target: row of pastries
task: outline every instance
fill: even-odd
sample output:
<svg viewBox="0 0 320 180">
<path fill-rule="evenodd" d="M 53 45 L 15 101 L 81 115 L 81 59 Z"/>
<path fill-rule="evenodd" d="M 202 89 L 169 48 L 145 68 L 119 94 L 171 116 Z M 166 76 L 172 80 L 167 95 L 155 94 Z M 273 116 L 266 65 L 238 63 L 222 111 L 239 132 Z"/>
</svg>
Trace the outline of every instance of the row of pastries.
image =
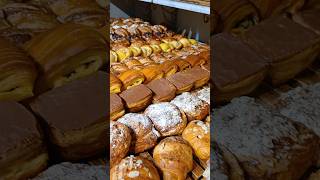
<svg viewBox="0 0 320 180">
<path fill-rule="evenodd" d="M 0 130 L 2 134 L 0 140 L 0 179 L 8 180 L 23 179 L 106 179 L 106 168 L 102 165 L 90 165 L 84 162 L 92 157 L 101 156 L 106 153 L 106 149 L 108 108 L 108 99 L 106 83 L 108 79 L 108 74 L 101 71 L 107 63 L 107 38 L 102 31 L 107 25 L 108 10 L 103 1 L 79 0 L 81 1 L 65 0 L 46 1 L 38 0 L 5 0 L 0 2 L 0 115 Z"/>
<path fill-rule="evenodd" d="M 110 135 L 110 176 L 111 180 L 126 179 L 186 179 L 194 168 L 194 159 L 199 159 L 209 165 L 210 151 L 210 88 L 208 84 L 210 77 L 210 51 L 208 45 L 184 37 L 169 30 L 163 25 L 154 25 L 137 18 L 117 19 L 111 19 L 110 34 L 111 45 L 110 56 Z M 136 81 L 133 72 L 140 74 L 143 80 Z"/>
</svg>

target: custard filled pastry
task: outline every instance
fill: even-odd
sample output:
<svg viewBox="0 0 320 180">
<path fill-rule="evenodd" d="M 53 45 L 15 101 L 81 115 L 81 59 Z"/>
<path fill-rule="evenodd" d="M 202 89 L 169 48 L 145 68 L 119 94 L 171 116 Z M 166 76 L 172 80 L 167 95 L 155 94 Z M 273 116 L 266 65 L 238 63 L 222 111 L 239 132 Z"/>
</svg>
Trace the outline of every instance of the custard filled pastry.
<svg viewBox="0 0 320 180">
<path fill-rule="evenodd" d="M 189 121 L 196 120 L 201 120 L 207 117 L 207 116 L 209 112 L 209 104 L 208 104 L 197 97 L 188 92 L 185 92 L 180 95 L 176 97 L 170 102 L 173 104 L 177 106 L 181 111 L 185 112 L 187 116 Z"/>
<path fill-rule="evenodd" d="M 168 137 L 160 141 L 160 143 L 154 148 L 153 153 L 153 157 L 156 164 L 161 170 L 163 175 L 163 180 L 182 180 L 186 179 L 187 173 L 193 169 L 193 160 L 192 149 L 188 143 L 184 139 L 179 136 L 171 136 L 173 137 Z"/>
<path fill-rule="evenodd" d="M 111 168 L 120 162 L 123 158 L 127 156 L 131 144 L 132 138 L 130 129 L 125 125 L 121 123 L 117 122 L 110 121 L 110 168 Z"/>
<path fill-rule="evenodd" d="M 114 63 L 110 64 L 110 72 L 117 76 L 118 76 L 123 73 L 129 70 L 129 69 L 125 64 L 121 63 Z"/>
<path fill-rule="evenodd" d="M 172 75 L 168 77 L 167 78 L 168 81 L 173 84 L 176 88 L 177 89 L 176 94 L 180 94 L 184 92 L 188 92 L 193 88 L 194 84 L 194 77 L 192 77 L 189 75 L 183 72 L 179 72 L 177 73 Z"/>
<path fill-rule="evenodd" d="M 91 74 L 97 71 L 107 62 L 106 51 L 107 43 L 102 35 L 98 31 L 93 28 L 82 25 L 70 24 L 65 24 L 57 27 L 34 38 L 26 44 L 26 50 L 40 66 L 40 70 L 42 74 L 41 78 L 39 79 L 40 89 L 43 90 L 49 89 L 61 86 L 69 82 Z"/>
<path fill-rule="evenodd" d="M 159 79 L 163 77 L 164 76 L 164 72 L 159 68 L 159 65 L 154 65 L 156 66 L 148 66 L 144 68 L 141 70 L 139 71 L 142 72 L 144 74 L 145 78 L 144 84 L 147 84 L 153 80 Z"/>
<path fill-rule="evenodd" d="M 111 94 L 115 94 L 121 92 L 122 88 L 122 84 L 121 82 L 115 75 L 111 74 L 110 75 L 109 80 L 110 78 L 110 92 Z"/>
<path fill-rule="evenodd" d="M 33 89 L 35 81 L 37 76 L 37 72 L 36 67 L 31 58 L 22 50 L 14 46 L 6 40 L 0 38 L 0 72 L 1 70 L 0 77 L 0 100 L 10 100 L 19 101 L 33 96 Z"/>
<path fill-rule="evenodd" d="M 152 101 L 152 91 L 143 84 L 140 84 L 124 91 L 120 94 L 120 97 L 125 101 L 127 109 L 131 112 L 138 112 L 146 108 Z"/>
<path fill-rule="evenodd" d="M 160 135 L 156 129 L 154 129 L 152 122 L 147 116 L 143 114 L 133 113 L 129 113 L 118 119 L 117 123 L 118 122 L 124 124 L 130 128 L 134 135 L 133 134 L 132 144 L 131 148 L 132 152 L 137 153 L 143 152 L 153 147 L 157 144 L 157 140 L 160 136 Z"/>
<path fill-rule="evenodd" d="M 163 102 L 167 102 L 171 100 L 175 97 L 176 93 L 176 89 L 174 85 L 170 83 L 167 79 L 163 78 L 155 80 L 154 80 L 147 84 L 148 88 L 150 88 L 153 92 L 153 103 Z"/>
<path fill-rule="evenodd" d="M 195 67 L 191 69 L 189 69 L 183 72 L 185 74 L 191 77 L 194 81 L 194 87 L 195 89 L 203 86 L 208 82 L 210 78 L 210 74 L 209 72 L 205 70 L 200 67 Z"/>
<path fill-rule="evenodd" d="M 173 104 L 167 102 L 163 102 L 161 103 L 153 104 L 147 107 L 146 111 L 145 109 L 145 114 L 151 119 L 155 127 L 161 135 L 162 136 L 167 136 L 178 135 L 182 133 L 185 128 L 187 124 L 187 119 L 185 114 L 181 111 L 180 111 L 178 107 Z"/>
<path fill-rule="evenodd" d="M 196 120 L 190 122 L 185 129 L 182 134 L 183 139 L 185 139 L 190 144 L 194 151 L 197 157 L 201 159 L 206 160 L 210 158 L 210 128 L 209 124 L 203 122 L 198 120 Z"/>
<path fill-rule="evenodd" d="M 188 57 L 182 58 L 182 59 L 186 61 L 193 67 L 203 65 L 206 63 L 206 60 L 200 56 L 198 55 L 191 54 L 191 55 L 186 56 Z"/>
<path fill-rule="evenodd" d="M 165 75 L 164 76 L 166 77 L 170 76 L 174 74 L 178 71 L 178 66 L 172 61 L 166 61 L 160 65 L 160 69 L 164 72 Z"/>
<path fill-rule="evenodd" d="M 123 116 L 125 113 L 124 105 L 121 98 L 116 94 L 110 94 L 110 100 L 109 104 L 110 108 L 110 120 L 113 121 L 114 121 Z"/>
<path fill-rule="evenodd" d="M 133 179 L 138 180 L 160 180 L 160 177 L 157 170 L 152 161 L 148 160 L 147 159 L 140 156 L 135 156 L 131 155 L 121 160 L 119 164 L 110 169 L 110 179 L 113 180 L 118 180 L 120 179 L 125 180 L 129 180 Z"/>
<path fill-rule="evenodd" d="M 110 66 L 113 62 L 114 63 L 118 61 L 118 56 L 116 52 L 112 50 L 110 50 Z"/>
<path fill-rule="evenodd" d="M 122 81 L 124 88 L 125 89 L 129 89 L 133 87 L 143 83 L 145 80 L 145 78 L 143 74 L 137 70 L 128 70 L 123 72 L 117 77 Z"/>
</svg>

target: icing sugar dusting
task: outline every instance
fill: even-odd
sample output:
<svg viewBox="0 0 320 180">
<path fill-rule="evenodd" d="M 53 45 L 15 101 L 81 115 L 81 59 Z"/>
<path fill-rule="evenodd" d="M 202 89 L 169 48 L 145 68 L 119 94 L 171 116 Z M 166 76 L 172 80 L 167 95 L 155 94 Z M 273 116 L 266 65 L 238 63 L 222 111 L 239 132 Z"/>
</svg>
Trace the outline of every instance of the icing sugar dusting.
<svg viewBox="0 0 320 180">
<path fill-rule="evenodd" d="M 174 98 L 171 102 L 172 103 L 178 107 L 183 111 L 187 113 L 193 114 L 194 113 L 198 112 L 200 108 L 204 105 L 204 102 L 202 100 L 188 92 L 185 92 L 180 95 Z"/>
</svg>

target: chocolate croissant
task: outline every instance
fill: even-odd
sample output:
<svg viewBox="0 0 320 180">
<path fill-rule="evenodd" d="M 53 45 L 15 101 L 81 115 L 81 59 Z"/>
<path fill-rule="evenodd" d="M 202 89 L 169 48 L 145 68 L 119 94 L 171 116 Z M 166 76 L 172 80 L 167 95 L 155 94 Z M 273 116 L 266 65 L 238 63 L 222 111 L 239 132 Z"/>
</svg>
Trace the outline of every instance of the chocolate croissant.
<svg viewBox="0 0 320 180">
<path fill-rule="evenodd" d="M 0 96 L 0 100 L 12 100 L 19 101 L 29 97 L 33 96 L 33 90 L 34 84 L 37 74 L 35 65 L 29 56 L 22 50 L 16 47 L 6 40 L 0 37 Z"/>
<path fill-rule="evenodd" d="M 26 44 L 26 50 L 33 58 L 39 64 L 42 76 L 39 80 L 39 88 L 42 90 L 58 87 L 73 80 L 86 76 L 100 69 L 107 61 L 106 52 L 107 43 L 102 35 L 95 29 L 84 25 L 68 24 L 64 24 L 53 29 L 34 38 Z"/>
</svg>

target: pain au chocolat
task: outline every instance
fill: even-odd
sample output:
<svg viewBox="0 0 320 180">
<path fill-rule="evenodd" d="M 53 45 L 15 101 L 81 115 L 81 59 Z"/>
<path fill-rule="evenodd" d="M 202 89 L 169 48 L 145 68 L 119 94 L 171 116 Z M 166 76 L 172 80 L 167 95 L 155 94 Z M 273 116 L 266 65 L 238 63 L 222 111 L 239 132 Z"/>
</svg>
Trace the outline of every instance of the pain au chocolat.
<svg viewBox="0 0 320 180">
<path fill-rule="evenodd" d="M 108 127 L 106 119 L 108 118 L 108 112 L 107 103 L 108 105 L 107 88 L 106 84 L 108 81 L 107 74 L 103 72 L 97 72 L 89 76 L 72 82 L 66 85 L 47 92 L 39 96 L 30 103 L 31 108 L 38 116 L 42 118 L 46 128 L 46 131 L 54 148 L 55 152 L 64 159 L 69 160 L 75 160 L 84 159 L 105 152 L 105 142 L 107 138 L 107 129 Z"/>
<path fill-rule="evenodd" d="M 38 125 L 35 117 L 24 107 L 20 104 L 13 102 L 5 101 L 7 102 L 0 102 L 0 129 L 1 133 L 3 133 L 0 137 L 0 179 L 6 180 L 19 179 L 26 179 L 30 178 L 34 176 L 38 173 L 46 168 L 48 159 L 48 154 L 43 142 L 43 138 L 42 135 L 38 129 Z"/>
<path fill-rule="evenodd" d="M 221 33 L 214 36 L 212 40 L 213 46 L 213 67 L 213 97 L 217 103 L 231 100 L 234 97 L 243 95 L 252 92 L 262 81 L 265 77 L 267 69 L 266 63 L 264 62 L 262 58 L 249 47 L 242 42 L 237 38 L 227 33 Z"/>
<path fill-rule="evenodd" d="M 305 69 L 313 62 L 319 50 L 319 44 L 320 38 L 312 31 L 296 23 L 284 16 L 279 16 L 270 18 L 251 28 L 245 32 L 242 39 L 255 51 L 264 58 L 265 61 L 270 64 L 270 69 L 268 75 L 273 84 L 278 84 L 283 83 L 292 78 Z"/>
</svg>

